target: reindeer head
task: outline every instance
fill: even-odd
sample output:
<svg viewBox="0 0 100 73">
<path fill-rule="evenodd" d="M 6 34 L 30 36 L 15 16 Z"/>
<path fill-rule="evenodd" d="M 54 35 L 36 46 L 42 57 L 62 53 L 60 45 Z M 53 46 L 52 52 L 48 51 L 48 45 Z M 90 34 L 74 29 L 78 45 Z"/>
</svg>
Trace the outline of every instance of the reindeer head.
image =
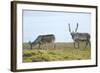
<svg viewBox="0 0 100 73">
<path fill-rule="evenodd" d="M 75 35 L 76 35 L 78 27 L 78 22 L 76 28 L 74 31 L 71 31 L 70 23 L 69 26 L 69 31 L 73 39 Z"/>
<path fill-rule="evenodd" d="M 27 43 L 30 45 L 33 43 L 30 41 Z"/>
</svg>

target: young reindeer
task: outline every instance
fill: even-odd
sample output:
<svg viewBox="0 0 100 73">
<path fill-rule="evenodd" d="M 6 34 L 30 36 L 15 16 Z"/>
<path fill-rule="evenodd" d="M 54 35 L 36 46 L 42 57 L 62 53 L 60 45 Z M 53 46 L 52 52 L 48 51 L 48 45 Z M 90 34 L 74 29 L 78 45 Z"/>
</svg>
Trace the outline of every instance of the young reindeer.
<svg viewBox="0 0 100 73">
<path fill-rule="evenodd" d="M 70 23 L 69 26 L 69 31 L 71 35 L 74 42 L 74 48 L 76 48 L 75 45 L 75 43 L 78 43 L 78 45 L 77 45 L 79 49 L 79 44 L 81 41 L 85 41 L 86 42 L 85 49 L 89 43 L 90 46 L 90 34 L 88 33 L 83 33 L 77 32 L 78 27 L 78 23 L 77 22 L 77 26 L 75 30 L 75 31 L 72 32 L 70 27 Z"/>
</svg>

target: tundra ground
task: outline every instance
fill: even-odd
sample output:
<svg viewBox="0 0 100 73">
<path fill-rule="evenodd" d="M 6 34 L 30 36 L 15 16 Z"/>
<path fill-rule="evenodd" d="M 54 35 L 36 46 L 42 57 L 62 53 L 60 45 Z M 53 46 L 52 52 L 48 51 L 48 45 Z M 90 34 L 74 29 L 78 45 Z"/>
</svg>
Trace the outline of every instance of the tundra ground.
<svg viewBox="0 0 100 73">
<path fill-rule="evenodd" d="M 36 46 L 31 49 L 33 50 L 30 49 L 30 45 L 27 43 L 23 43 L 23 62 L 35 62 L 50 61 L 57 61 L 72 60 L 84 60 L 92 58 L 91 57 L 91 49 L 89 45 L 86 47 L 88 48 L 84 48 L 85 44 L 86 43 L 80 43 L 80 47 L 78 48 L 74 48 L 73 43 L 58 43 L 60 42 L 55 43 L 56 47 L 54 48 L 53 49 L 53 45 L 49 45 L 49 44 L 45 46 L 45 45 L 40 48 L 39 49 L 37 44 Z"/>
</svg>

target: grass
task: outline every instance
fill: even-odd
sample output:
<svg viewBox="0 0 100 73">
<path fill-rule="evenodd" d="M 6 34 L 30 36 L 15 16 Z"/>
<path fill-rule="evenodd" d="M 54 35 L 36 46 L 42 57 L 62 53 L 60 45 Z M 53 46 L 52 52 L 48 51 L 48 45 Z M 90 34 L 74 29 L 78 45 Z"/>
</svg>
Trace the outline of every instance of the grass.
<svg viewBox="0 0 100 73">
<path fill-rule="evenodd" d="M 73 48 L 73 44 L 71 43 L 56 43 L 56 48 L 52 48 L 52 46 L 49 46 L 48 49 L 45 47 L 43 49 L 39 49 L 38 46 L 32 48 L 32 50 L 29 49 L 29 45 L 27 44 L 23 46 L 24 50 L 23 48 L 23 62 L 34 62 L 49 61 L 56 61 L 71 60 L 81 60 L 90 59 L 91 57 L 91 50 L 89 46 L 88 47 L 83 49 L 81 46 L 79 49 L 77 49 Z M 82 44 L 81 45 L 82 47 Z"/>
</svg>

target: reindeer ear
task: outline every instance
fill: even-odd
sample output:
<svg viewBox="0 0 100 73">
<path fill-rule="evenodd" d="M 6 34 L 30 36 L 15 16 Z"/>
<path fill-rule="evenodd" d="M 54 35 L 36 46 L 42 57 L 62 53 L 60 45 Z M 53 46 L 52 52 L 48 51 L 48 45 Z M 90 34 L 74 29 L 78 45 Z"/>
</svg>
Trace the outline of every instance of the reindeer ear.
<svg viewBox="0 0 100 73">
<path fill-rule="evenodd" d="M 78 26 L 78 22 L 75 30 L 75 32 L 77 32 Z"/>
<path fill-rule="evenodd" d="M 70 24 L 68 24 L 69 28 L 69 32 L 71 32 Z"/>
</svg>

